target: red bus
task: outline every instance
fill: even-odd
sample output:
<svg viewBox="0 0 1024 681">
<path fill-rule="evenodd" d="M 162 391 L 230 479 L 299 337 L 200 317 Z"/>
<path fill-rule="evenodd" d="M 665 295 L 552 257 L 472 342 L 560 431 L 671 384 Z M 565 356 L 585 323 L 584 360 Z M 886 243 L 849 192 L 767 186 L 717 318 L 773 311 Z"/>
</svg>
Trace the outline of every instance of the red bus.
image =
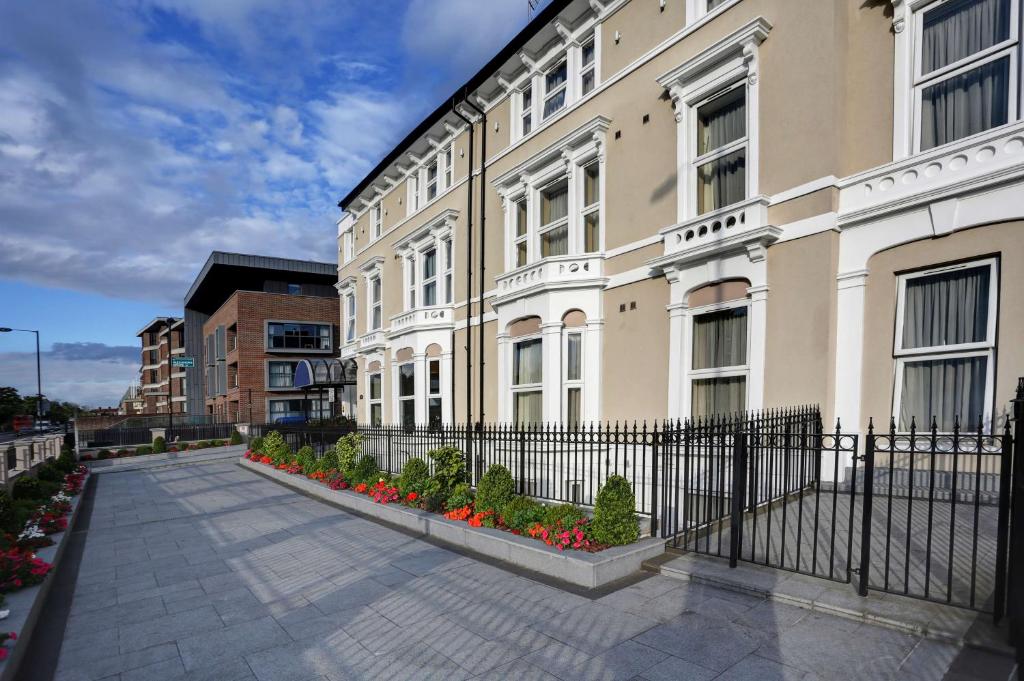
<svg viewBox="0 0 1024 681">
<path fill-rule="evenodd" d="M 34 417 L 31 415 L 16 415 L 13 417 L 12 428 L 16 433 L 33 430 L 34 426 Z"/>
</svg>

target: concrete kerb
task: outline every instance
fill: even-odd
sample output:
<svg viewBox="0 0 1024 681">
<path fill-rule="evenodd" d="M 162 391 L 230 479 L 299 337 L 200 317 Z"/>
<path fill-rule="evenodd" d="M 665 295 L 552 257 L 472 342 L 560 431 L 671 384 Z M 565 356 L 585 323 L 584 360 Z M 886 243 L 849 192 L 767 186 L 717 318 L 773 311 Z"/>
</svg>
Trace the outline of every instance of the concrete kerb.
<svg viewBox="0 0 1024 681">
<path fill-rule="evenodd" d="M 542 574 L 559 581 L 588 589 L 596 589 L 638 574 L 644 562 L 664 552 L 664 541 L 656 538 L 646 538 L 628 546 L 612 547 L 598 553 L 575 551 L 561 552 L 536 540 L 489 528 L 472 528 L 467 523 L 448 520 L 439 515 L 399 505 L 384 505 L 373 502 L 371 498 L 348 491 L 336 491 L 304 477 L 293 475 L 241 458 L 239 464 L 274 481 L 310 496 L 368 517 L 415 532 L 452 546 L 465 553 L 481 555 L 517 568 Z"/>
<path fill-rule="evenodd" d="M 93 484 L 92 476 L 88 476 L 81 492 L 70 500 L 72 510 L 68 517 L 68 523 L 65 531 L 49 535 L 54 542 L 51 546 L 40 548 L 35 552 L 38 558 L 54 565 L 41 584 L 7 594 L 3 608 L 10 610 L 10 615 L 0 622 L 0 630 L 16 632 L 18 636 L 6 660 L 0 662 L 0 681 L 12 681 L 18 678 L 21 666 L 25 661 L 24 656 L 30 645 L 35 627 L 43 611 L 57 572 L 61 568 L 62 558 L 64 554 L 89 485 Z"/>
</svg>

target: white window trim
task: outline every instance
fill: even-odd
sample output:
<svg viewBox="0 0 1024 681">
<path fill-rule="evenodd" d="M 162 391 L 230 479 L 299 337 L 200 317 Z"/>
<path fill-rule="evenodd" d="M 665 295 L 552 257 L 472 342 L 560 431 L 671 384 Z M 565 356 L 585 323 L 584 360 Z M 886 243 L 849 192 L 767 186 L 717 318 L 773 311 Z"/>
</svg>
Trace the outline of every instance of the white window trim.
<svg viewBox="0 0 1024 681">
<path fill-rule="evenodd" d="M 444 293 L 443 304 L 450 305 L 454 302 L 454 262 L 455 256 L 454 243 L 450 234 L 441 240 L 441 254 L 444 260 L 444 268 L 442 274 Z"/>
<path fill-rule="evenodd" d="M 745 411 L 750 409 L 751 390 L 750 365 L 752 336 L 751 331 L 751 300 L 746 298 L 689 308 L 686 322 L 690 327 L 687 331 L 687 336 L 690 340 L 689 346 L 684 351 L 688 353 L 687 362 L 687 372 L 684 388 L 687 396 L 691 396 L 694 380 L 737 377 L 741 376 L 745 377 L 745 390 L 744 401 Z M 692 367 L 694 332 L 697 317 L 707 314 L 738 308 L 746 308 L 746 334 L 747 346 L 745 350 L 746 364 L 698 369 Z M 686 417 L 691 419 L 693 411 L 692 397 L 688 397 L 689 412 Z"/>
<path fill-rule="evenodd" d="M 424 413 L 426 416 L 425 421 L 428 426 L 432 424 L 430 418 L 430 400 L 435 399 L 439 400 L 441 414 L 440 423 L 445 423 L 444 374 L 444 360 L 440 357 L 427 357 L 425 364 L 426 374 L 424 378 L 425 393 L 424 400 Z M 431 365 L 436 363 L 438 368 L 438 381 L 437 392 L 431 392 L 430 387 Z"/>
<path fill-rule="evenodd" d="M 577 90 L 581 98 L 596 90 L 598 83 L 598 68 L 596 35 L 580 41 L 579 56 L 579 72 L 577 76 Z M 594 53 L 593 58 L 590 64 L 583 64 L 583 54 L 586 47 L 593 45 Z M 586 74 L 593 72 L 594 82 L 589 92 L 584 93 L 584 81 Z"/>
<path fill-rule="evenodd" d="M 697 127 L 697 107 L 737 86 L 746 86 L 746 152 L 745 167 L 746 199 L 757 196 L 759 192 L 759 46 L 767 37 L 771 27 L 764 19 L 758 18 L 714 44 L 693 58 L 659 77 L 656 81 L 670 92 L 676 113 L 677 129 L 677 155 L 679 171 L 677 190 L 677 222 L 683 222 L 697 217 L 696 135 Z M 714 11 L 731 5 L 727 3 Z"/>
<path fill-rule="evenodd" d="M 957 72 L 965 71 L 1010 53 L 1010 83 L 1008 124 L 1020 119 L 1019 95 L 1024 88 L 1024 71 L 1020 67 L 1021 55 L 1020 26 L 1021 0 L 1011 0 L 1011 30 L 1010 39 L 931 74 L 925 79 L 921 78 L 919 49 L 925 12 L 948 0 L 893 0 L 893 30 L 895 34 L 893 131 L 893 160 L 898 161 L 920 152 L 921 90 Z M 949 144 L 962 143 L 962 139 Z"/>
<path fill-rule="evenodd" d="M 580 206 L 578 224 L 576 225 L 577 233 L 575 237 L 577 246 L 576 251 L 581 254 L 603 253 L 605 249 L 604 214 L 605 180 L 603 158 L 595 158 L 578 164 L 577 171 L 579 179 L 577 183 L 577 205 Z M 594 164 L 598 164 L 598 200 L 591 204 L 585 204 L 586 169 Z M 598 222 L 598 238 L 595 250 L 588 253 L 586 249 L 586 219 L 597 212 Z M 570 235 L 570 245 L 574 236 Z"/>
<path fill-rule="evenodd" d="M 444 185 L 443 190 L 446 191 L 451 189 L 454 185 L 454 160 L 455 156 L 454 149 L 454 141 L 448 141 L 444 147 Z"/>
<path fill-rule="evenodd" d="M 702 20 L 706 21 L 724 12 L 733 5 L 738 4 L 739 0 L 727 0 L 720 5 L 708 11 L 708 0 L 686 0 L 686 24 L 690 25 Z"/>
<path fill-rule="evenodd" d="M 545 408 L 547 400 L 544 389 L 544 353 L 543 334 L 536 333 L 511 339 L 510 343 L 509 372 L 509 385 L 511 396 L 509 407 L 512 422 L 517 425 L 515 406 L 517 393 L 541 393 L 541 406 L 542 422 L 546 413 Z M 541 383 L 515 384 L 515 354 L 517 350 L 516 346 L 522 342 L 541 341 Z"/>
<path fill-rule="evenodd" d="M 405 311 L 411 311 L 416 309 L 417 301 L 417 278 L 416 274 L 417 264 L 417 253 L 414 251 L 403 256 L 403 277 L 405 284 L 404 300 L 405 304 Z"/>
<path fill-rule="evenodd" d="M 383 284 L 381 272 L 377 271 L 367 276 L 367 333 L 378 331 L 383 328 Z M 380 299 L 375 302 L 373 295 L 373 288 L 375 279 L 379 283 L 380 291 Z M 374 308 L 380 308 L 380 313 L 379 317 L 380 321 L 379 325 L 374 325 Z"/>
<path fill-rule="evenodd" d="M 995 375 L 996 331 L 999 312 L 998 302 L 999 294 L 999 264 L 997 258 L 986 258 L 902 274 L 897 277 L 897 293 L 896 320 L 893 345 L 894 365 L 894 385 L 892 417 L 899 424 L 902 395 L 904 367 L 907 362 L 983 356 L 987 358 L 983 413 L 982 422 L 986 431 L 992 427 Z M 903 338 L 905 295 L 908 281 L 945 272 L 985 267 L 989 268 L 989 292 L 986 340 L 979 342 L 906 349 L 901 347 Z M 919 429 L 930 427 L 929 424 L 918 424 Z M 960 415 L 963 420 L 977 415 Z"/>
<path fill-rule="evenodd" d="M 574 189 L 571 172 L 549 180 L 529 193 L 537 200 L 532 202 L 534 215 L 531 222 L 535 225 L 534 234 L 535 239 L 534 248 L 535 259 L 539 261 L 547 257 L 559 257 L 557 256 L 543 256 L 542 240 L 546 234 L 564 228 L 567 236 L 567 253 L 562 255 L 572 254 L 570 229 L 571 212 L 573 205 L 572 196 Z M 543 195 L 549 189 L 563 182 L 565 183 L 567 206 L 566 216 L 541 225 L 542 204 L 544 200 Z M 528 201 L 528 216 L 530 211 L 530 201 Z"/>
<path fill-rule="evenodd" d="M 384 385 L 383 378 L 383 372 L 380 370 L 366 373 L 366 424 L 373 425 L 372 408 L 375 404 L 381 408 L 381 423 L 383 424 L 384 420 L 383 405 L 383 389 Z M 380 389 L 380 395 L 376 398 L 372 398 L 372 392 L 371 383 L 374 376 L 378 378 Z"/>
<path fill-rule="evenodd" d="M 415 358 L 403 362 L 393 361 L 392 365 L 393 369 L 393 417 L 396 424 L 403 425 L 402 414 L 402 407 L 404 402 L 411 402 L 413 411 L 413 422 L 415 426 L 421 423 L 419 403 L 422 393 L 418 390 L 421 372 L 417 366 L 420 362 Z M 401 396 L 401 368 L 408 365 L 412 367 L 413 373 L 413 395 Z"/>
<path fill-rule="evenodd" d="M 424 166 L 425 205 L 431 203 L 440 195 L 441 191 L 440 180 L 441 182 L 440 158 L 439 154 L 431 157 Z M 432 182 L 430 178 L 430 171 L 433 167 L 434 175 Z M 430 195 L 433 190 L 433 196 Z"/>
<path fill-rule="evenodd" d="M 423 307 L 436 307 L 440 298 L 439 293 L 438 275 L 439 271 L 439 254 L 436 240 L 434 240 L 426 246 L 418 250 L 416 254 L 416 264 L 418 295 Z M 429 278 L 426 274 L 426 268 L 427 256 L 432 250 L 434 254 L 434 275 Z M 434 302 L 428 305 L 426 292 L 429 284 L 433 284 L 434 288 Z"/>
<path fill-rule="evenodd" d="M 579 419 L 579 424 L 586 422 L 586 391 L 585 387 L 586 367 L 586 327 L 567 327 L 563 330 L 561 343 L 562 361 L 562 422 L 569 425 L 576 425 L 569 422 L 568 407 L 569 403 L 568 394 L 571 389 L 578 389 L 580 394 Z M 575 379 L 569 379 L 568 374 L 569 364 L 568 360 L 569 356 L 568 349 L 570 335 L 579 335 L 579 377 Z"/>
<path fill-rule="evenodd" d="M 408 235 L 394 244 L 394 251 L 402 257 L 403 281 L 404 290 L 403 297 L 405 311 L 409 312 L 428 307 L 437 307 L 452 304 L 444 300 L 443 273 L 441 266 L 449 267 L 453 275 L 455 254 L 454 225 L 459 212 L 452 210 L 447 210 L 420 229 Z M 432 280 L 435 284 L 435 305 L 425 306 L 423 270 L 424 254 L 431 250 L 435 250 L 435 275 Z M 452 241 L 452 263 L 442 263 L 446 241 Z M 454 275 L 451 284 L 454 286 Z"/>
<path fill-rule="evenodd" d="M 747 134 L 738 139 L 698 156 L 692 156 L 688 172 L 692 180 L 690 187 L 695 218 L 699 209 L 698 194 L 698 169 L 706 164 L 725 157 L 737 151 L 745 150 L 744 159 L 749 157 L 749 129 Z M 693 155 L 697 152 L 696 138 L 699 127 L 699 109 L 706 104 L 735 90 L 743 88 L 744 92 L 744 106 L 746 106 L 746 81 L 740 81 L 720 90 L 691 106 L 693 125 L 689 126 L 694 140 Z M 728 205 L 734 205 L 751 197 L 748 167 L 745 171 L 745 196 L 739 201 Z M 704 211 L 701 215 L 724 209 L 729 206 L 723 206 L 716 208 L 710 208 Z"/>
<path fill-rule="evenodd" d="M 568 54 L 564 58 L 558 60 L 544 71 L 542 81 L 544 90 L 543 92 L 541 108 L 541 120 L 545 121 L 567 107 L 570 103 L 569 95 L 570 91 L 569 85 L 574 76 L 573 71 L 570 67 L 570 62 Z M 553 72 L 560 69 L 564 65 L 566 72 L 565 78 L 562 83 L 549 90 L 547 86 L 547 77 Z M 553 99 L 564 93 L 562 104 L 557 108 L 545 114 L 548 101 Z"/>
<path fill-rule="evenodd" d="M 383 208 L 381 199 L 379 197 L 372 208 L 373 214 L 373 240 L 377 240 L 382 236 L 383 230 Z"/>
</svg>

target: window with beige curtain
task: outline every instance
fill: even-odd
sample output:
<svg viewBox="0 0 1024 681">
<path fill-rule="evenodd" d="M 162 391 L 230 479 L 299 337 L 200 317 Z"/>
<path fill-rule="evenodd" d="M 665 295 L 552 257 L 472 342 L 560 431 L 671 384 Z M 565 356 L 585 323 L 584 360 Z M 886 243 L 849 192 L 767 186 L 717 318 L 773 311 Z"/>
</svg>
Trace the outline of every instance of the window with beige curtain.
<svg viewBox="0 0 1024 681">
<path fill-rule="evenodd" d="M 738 86 L 696 108 L 697 132 L 695 166 L 697 186 L 697 213 L 702 214 L 746 199 L 746 91 L 744 86 Z"/>
<path fill-rule="evenodd" d="M 747 306 L 740 306 L 696 315 L 693 319 L 691 370 L 691 415 L 697 417 L 738 412 L 746 409 L 747 366 Z"/>
<path fill-rule="evenodd" d="M 540 252 L 542 257 L 565 255 L 568 253 L 568 179 L 563 179 L 541 190 L 540 195 Z"/>
<path fill-rule="evenodd" d="M 513 403 L 513 422 L 517 424 L 539 423 L 543 421 L 543 394 L 542 390 L 543 376 L 543 341 L 539 337 L 520 341 L 513 344 L 512 381 Z"/>
</svg>

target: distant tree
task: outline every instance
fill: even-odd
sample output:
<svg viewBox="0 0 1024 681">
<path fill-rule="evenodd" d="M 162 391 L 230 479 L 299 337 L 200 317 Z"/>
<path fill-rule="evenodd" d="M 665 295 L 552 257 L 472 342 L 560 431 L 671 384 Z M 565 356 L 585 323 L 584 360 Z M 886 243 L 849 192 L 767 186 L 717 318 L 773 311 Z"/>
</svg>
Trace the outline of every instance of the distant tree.
<svg viewBox="0 0 1024 681">
<path fill-rule="evenodd" d="M 5 387 L 0 387 L 0 429 L 6 430 L 11 428 L 12 421 L 14 416 L 23 413 L 25 408 L 25 402 L 16 389 L 12 387 L 7 386 Z"/>
</svg>

